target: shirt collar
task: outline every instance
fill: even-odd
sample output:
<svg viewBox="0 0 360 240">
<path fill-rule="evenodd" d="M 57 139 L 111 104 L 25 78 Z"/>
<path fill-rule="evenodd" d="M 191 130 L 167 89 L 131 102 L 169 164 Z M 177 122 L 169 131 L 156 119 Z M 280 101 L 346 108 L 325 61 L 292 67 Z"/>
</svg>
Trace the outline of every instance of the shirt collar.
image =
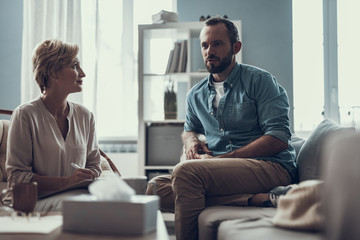
<svg viewBox="0 0 360 240">
<path fill-rule="evenodd" d="M 225 79 L 224 84 L 227 83 L 230 88 L 232 88 L 233 84 L 237 79 L 233 76 L 236 76 L 238 71 L 240 71 L 241 66 L 240 64 L 236 62 L 234 67 L 233 69 L 227 78 Z M 212 87 L 213 87 L 213 78 L 212 74 L 209 74 L 208 79 L 208 84 L 209 88 Z"/>
</svg>

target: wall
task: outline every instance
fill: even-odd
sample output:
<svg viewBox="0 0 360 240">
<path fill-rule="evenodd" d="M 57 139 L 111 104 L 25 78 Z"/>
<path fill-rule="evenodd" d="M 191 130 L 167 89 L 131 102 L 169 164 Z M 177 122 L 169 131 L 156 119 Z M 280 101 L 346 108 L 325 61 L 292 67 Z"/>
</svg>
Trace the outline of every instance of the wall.
<svg viewBox="0 0 360 240">
<path fill-rule="evenodd" d="M 0 0 L 0 66 L 0 108 L 13 109 L 20 104 L 21 98 L 21 90 L 20 86 L 21 76 L 21 62 L 22 40 L 22 32 L 23 20 L 22 16 L 23 12 L 23 0 Z"/>
<path fill-rule="evenodd" d="M 242 53 L 242 59 L 244 63 L 257 66 L 267 70 L 273 74 L 281 85 L 286 89 L 289 97 L 291 108 L 290 116 L 291 126 L 293 126 L 293 81 L 292 58 L 292 1 L 288 0 L 224 0 L 220 1 L 212 0 L 178 0 L 177 7 L 179 15 L 179 21 L 197 21 L 201 15 L 207 16 L 208 15 L 213 16 L 217 15 L 222 16 L 226 14 L 230 19 L 238 20 L 242 20 L 242 35 L 241 39 L 243 44 Z"/>
<path fill-rule="evenodd" d="M 180 21 L 197 21 L 201 15 L 228 15 L 230 19 L 238 19 L 242 20 L 242 40 L 243 44 L 242 55 L 244 63 L 255 65 L 271 72 L 278 80 L 281 85 L 286 89 L 289 96 L 291 106 L 293 106 L 293 83 L 292 60 L 292 6 L 290 0 L 224 0 L 220 1 L 210 0 L 178 0 L 177 7 Z M 21 91 L 20 87 L 21 69 L 22 14 L 23 4 L 22 0 L 0 0 L 0 100 L 0 108 L 8 108 L 12 109 L 19 105 L 21 100 L 20 95 Z M 293 122 L 293 112 L 291 108 L 290 117 L 291 122 Z"/>
</svg>

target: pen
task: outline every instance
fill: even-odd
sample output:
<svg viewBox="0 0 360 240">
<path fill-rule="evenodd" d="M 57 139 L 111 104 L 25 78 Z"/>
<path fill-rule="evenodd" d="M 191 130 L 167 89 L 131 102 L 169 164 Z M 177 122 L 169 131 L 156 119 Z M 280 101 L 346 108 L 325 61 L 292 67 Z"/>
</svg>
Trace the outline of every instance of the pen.
<svg viewBox="0 0 360 240">
<path fill-rule="evenodd" d="M 71 165 L 73 167 L 77 169 L 81 169 L 81 167 L 77 164 L 72 162 Z"/>
</svg>

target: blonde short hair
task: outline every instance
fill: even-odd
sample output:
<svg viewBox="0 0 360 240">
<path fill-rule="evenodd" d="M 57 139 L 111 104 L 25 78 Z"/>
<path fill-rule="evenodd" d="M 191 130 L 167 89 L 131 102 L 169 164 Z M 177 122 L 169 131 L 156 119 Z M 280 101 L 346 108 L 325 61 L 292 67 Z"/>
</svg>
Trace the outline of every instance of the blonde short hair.
<svg viewBox="0 0 360 240">
<path fill-rule="evenodd" d="M 62 68 L 71 64 L 73 60 L 77 57 L 79 50 L 78 45 L 65 43 L 59 40 L 46 40 L 36 46 L 34 51 L 32 59 L 33 67 L 33 71 L 36 81 L 39 86 L 42 93 L 49 87 L 48 83 L 49 77 L 54 75 L 58 73 Z"/>
</svg>

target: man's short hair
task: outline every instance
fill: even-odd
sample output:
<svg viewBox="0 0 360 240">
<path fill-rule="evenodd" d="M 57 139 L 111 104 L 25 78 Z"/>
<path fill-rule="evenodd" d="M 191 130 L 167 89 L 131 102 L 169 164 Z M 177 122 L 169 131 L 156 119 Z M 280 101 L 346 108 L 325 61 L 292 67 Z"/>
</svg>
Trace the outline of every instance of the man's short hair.
<svg viewBox="0 0 360 240">
<path fill-rule="evenodd" d="M 231 44 L 233 44 L 238 41 L 239 41 L 239 35 L 237 27 L 235 26 L 233 22 L 225 18 L 216 17 L 212 17 L 205 21 L 205 25 L 208 26 L 213 26 L 223 22 L 228 30 L 228 34 Z"/>
</svg>

